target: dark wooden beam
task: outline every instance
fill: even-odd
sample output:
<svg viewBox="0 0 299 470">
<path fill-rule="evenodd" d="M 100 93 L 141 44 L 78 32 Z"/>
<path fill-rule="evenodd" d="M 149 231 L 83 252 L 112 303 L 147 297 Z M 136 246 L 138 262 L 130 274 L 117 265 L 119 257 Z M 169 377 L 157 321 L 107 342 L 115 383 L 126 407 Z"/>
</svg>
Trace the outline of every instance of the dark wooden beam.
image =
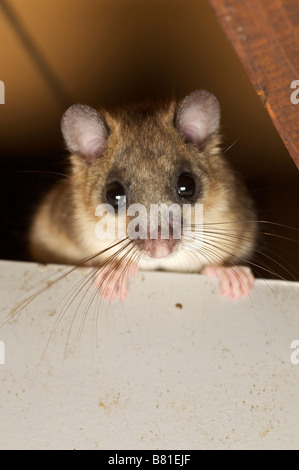
<svg viewBox="0 0 299 470">
<path fill-rule="evenodd" d="M 215 12 L 218 19 L 244 66 L 257 92 L 268 111 L 275 126 L 291 156 L 299 169 L 299 104 L 291 103 L 291 94 L 296 90 L 291 88 L 291 83 L 299 78 L 299 0 L 208 0 Z"/>
</svg>

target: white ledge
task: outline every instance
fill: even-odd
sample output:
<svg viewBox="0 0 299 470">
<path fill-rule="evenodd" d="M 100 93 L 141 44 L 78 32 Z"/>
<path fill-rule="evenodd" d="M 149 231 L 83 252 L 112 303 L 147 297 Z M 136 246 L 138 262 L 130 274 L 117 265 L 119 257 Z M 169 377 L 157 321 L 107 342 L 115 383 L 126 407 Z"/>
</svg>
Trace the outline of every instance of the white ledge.
<svg viewBox="0 0 299 470">
<path fill-rule="evenodd" d="M 5 347 L 5 364 L 0 365 L 0 449 L 234 449 L 299 448 L 299 405 L 298 394 L 299 366 L 291 363 L 291 342 L 299 338 L 299 283 L 258 280 L 249 298 L 235 302 L 221 297 L 217 281 L 198 275 L 146 272 L 137 277 L 126 302 L 100 303 L 98 294 L 89 306 L 94 289 L 84 287 L 74 301 L 67 293 L 91 270 L 87 268 L 77 270 L 44 291 L 18 313 L 18 307 L 46 283 L 41 280 L 64 269 L 60 266 L 44 266 L 28 263 L 1 261 L 0 266 L 0 319 L 2 324 L 10 315 L 11 319 L 0 329 L 0 340 Z M 57 322 L 66 301 L 67 307 L 61 321 Z M 56 328 L 51 337 L 51 331 L 56 323 Z"/>
</svg>

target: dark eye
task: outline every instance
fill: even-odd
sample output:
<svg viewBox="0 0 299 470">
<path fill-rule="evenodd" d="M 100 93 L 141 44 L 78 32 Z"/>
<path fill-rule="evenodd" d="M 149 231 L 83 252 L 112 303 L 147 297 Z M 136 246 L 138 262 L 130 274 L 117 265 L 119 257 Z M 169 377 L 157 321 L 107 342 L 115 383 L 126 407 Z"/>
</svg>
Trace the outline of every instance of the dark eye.
<svg viewBox="0 0 299 470">
<path fill-rule="evenodd" d="M 112 205 L 115 209 L 116 208 L 123 206 L 126 202 L 126 196 L 124 188 L 119 182 L 114 182 L 110 184 L 109 185 L 107 189 L 106 196 L 108 203 Z"/>
<path fill-rule="evenodd" d="M 190 174 L 186 173 L 183 173 L 179 176 L 177 184 L 177 191 L 180 196 L 184 198 L 190 198 L 194 196 L 195 192 L 195 183 L 193 178 Z"/>
</svg>

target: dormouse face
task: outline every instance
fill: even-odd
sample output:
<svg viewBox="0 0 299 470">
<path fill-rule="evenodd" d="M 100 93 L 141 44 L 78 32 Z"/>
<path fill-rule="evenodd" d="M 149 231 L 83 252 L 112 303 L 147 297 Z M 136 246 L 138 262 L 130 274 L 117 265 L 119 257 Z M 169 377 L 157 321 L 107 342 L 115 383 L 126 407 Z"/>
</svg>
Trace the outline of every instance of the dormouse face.
<svg viewBox="0 0 299 470">
<path fill-rule="evenodd" d="M 186 144 L 173 124 L 173 116 L 163 115 L 144 116 L 142 121 L 123 121 L 117 131 L 117 142 L 113 142 L 111 151 L 113 155 L 109 172 L 107 176 L 107 184 L 117 180 L 125 187 L 129 203 L 145 203 L 149 202 L 156 203 L 163 202 L 168 203 L 173 202 L 180 203 L 184 197 L 189 198 L 190 202 L 195 202 L 200 196 L 201 191 L 199 181 L 195 182 L 204 171 L 193 147 Z M 184 179 L 179 179 L 182 174 L 186 174 Z M 188 189 L 183 189 L 184 184 L 188 184 Z M 177 188 L 181 184 L 181 189 Z M 191 183 L 194 186 L 192 190 Z"/>
<path fill-rule="evenodd" d="M 98 112 L 87 106 L 75 105 L 68 109 L 62 118 L 62 130 L 68 148 L 73 155 L 72 159 L 75 171 L 87 176 L 86 187 L 87 210 L 92 214 L 98 204 L 110 205 L 110 217 L 124 217 L 128 236 L 139 234 L 135 239 L 140 248 L 150 257 L 156 258 L 169 256 L 176 248 L 180 240 L 175 236 L 184 219 L 183 211 L 184 205 L 191 208 L 190 224 L 193 223 L 195 205 L 203 202 L 210 183 L 208 162 L 220 121 L 220 110 L 218 101 L 213 95 L 205 91 L 195 91 L 186 97 L 177 107 L 173 104 L 158 109 L 147 106 L 140 106 L 116 113 Z M 154 219 L 150 209 L 159 205 L 159 210 Z M 134 210 L 138 206 L 137 214 L 135 226 L 129 223 L 134 221 Z M 168 233 L 164 236 L 162 228 L 165 219 Z M 127 211 L 129 207 L 133 208 L 131 212 Z M 173 211 L 169 211 L 169 207 L 173 207 Z"/>
</svg>

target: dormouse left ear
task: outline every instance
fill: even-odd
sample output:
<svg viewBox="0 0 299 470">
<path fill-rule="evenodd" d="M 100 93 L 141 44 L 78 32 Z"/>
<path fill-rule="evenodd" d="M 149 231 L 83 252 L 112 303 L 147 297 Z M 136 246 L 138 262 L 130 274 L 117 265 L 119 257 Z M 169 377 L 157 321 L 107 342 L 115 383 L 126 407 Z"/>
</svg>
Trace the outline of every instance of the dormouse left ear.
<svg viewBox="0 0 299 470">
<path fill-rule="evenodd" d="M 198 147 L 202 147 L 207 139 L 218 130 L 220 122 L 220 106 L 216 97 L 210 92 L 203 90 L 197 90 L 188 95 L 177 108 L 174 122 L 177 129 L 186 142 L 194 144 Z"/>
<path fill-rule="evenodd" d="M 95 158 L 100 157 L 107 147 L 107 140 L 109 132 L 107 127 L 98 112 L 87 105 L 76 104 L 67 109 L 62 118 L 61 125 L 62 132 L 68 149 L 71 153 L 85 158 L 88 162 L 92 162 Z"/>
</svg>

